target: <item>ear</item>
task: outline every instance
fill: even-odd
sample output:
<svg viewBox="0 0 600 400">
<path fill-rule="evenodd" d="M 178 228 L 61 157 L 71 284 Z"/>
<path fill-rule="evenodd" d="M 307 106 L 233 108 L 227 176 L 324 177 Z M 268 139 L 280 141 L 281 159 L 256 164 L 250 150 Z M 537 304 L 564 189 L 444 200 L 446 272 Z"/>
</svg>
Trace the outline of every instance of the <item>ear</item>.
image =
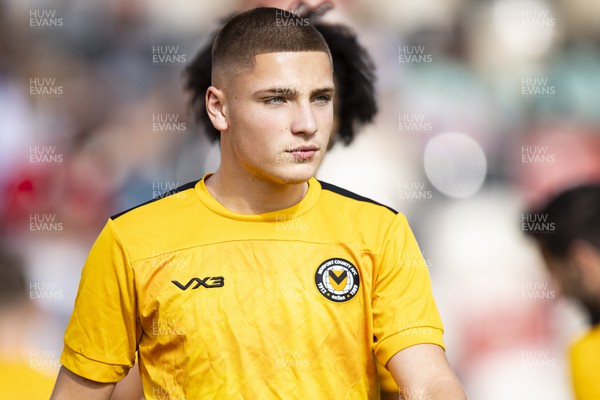
<svg viewBox="0 0 600 400">
<path fill-rule="evenodd" d="M 228 129 L 227 108 L 225 104 L 225 95 L 222 90 L 220 90 L 213 86 L 210 86 L 207 90 L 205 97 L 206 110 L 211 121 L 214 127 L 221 132 Z"/>
<path fill-rule="evenodd" d="M 569 248 L 569 257 L 573 260 L 576 267 L 580 273 L 583 281 L 595 287 L 600 288 L 600 250 L 588 242 L 581 240 L 575 240 Z"/>
</svg>

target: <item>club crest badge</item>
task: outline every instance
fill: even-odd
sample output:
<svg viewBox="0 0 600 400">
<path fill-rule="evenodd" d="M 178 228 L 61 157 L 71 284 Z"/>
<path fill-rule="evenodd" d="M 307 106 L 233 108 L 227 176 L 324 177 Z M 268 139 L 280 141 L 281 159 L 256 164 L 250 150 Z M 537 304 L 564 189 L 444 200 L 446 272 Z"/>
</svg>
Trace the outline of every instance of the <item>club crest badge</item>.
<svg viewBox="0 0 600 400">
<path fill-rule="evenodd" d="M 357 294 L 360 284 L 360 280 L 357 268 L 347 260 L 339 258 L 331 258 L 321 263 L 317 269 L 315 275 L 315 283 L 318 291 L 326 298 L 334 302 L 346 302 L 352 299 Z"/>
</svg>

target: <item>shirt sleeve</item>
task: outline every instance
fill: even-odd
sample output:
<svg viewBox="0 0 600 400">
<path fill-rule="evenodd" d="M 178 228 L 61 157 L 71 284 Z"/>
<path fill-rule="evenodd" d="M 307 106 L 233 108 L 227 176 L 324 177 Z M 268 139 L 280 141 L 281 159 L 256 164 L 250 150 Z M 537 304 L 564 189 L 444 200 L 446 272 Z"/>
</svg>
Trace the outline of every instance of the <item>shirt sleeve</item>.
<svg viewBox="0 0 600 400">
<path fill-rule="evenodd" d="M 98 382 L 115 382 L 123 378 L 134 363 L 137 344 L 141 331 L 137 316 L 137 309 L 134 276 L 126 250 L 117 235 L 113 221 L 109 220 L 93 245 L 83 269 L 73 312 L 66 330 L 64 341 L 64 349 L 60 360 L 63 366 L 79 376 Z"/>
<path fill-rule="evenodd" d="M 435 344 L 443 347 L 443 326 L 432 293 L 428 268 L 412 232 L 404 215 L 398 213 L 387 233 L 378 267 L 375 273 L 372 300 L 374 342 L 373 349 L 377 359 L 384 367 L 394 354 L 408 347 L 418 344 Z"/>
</svg>

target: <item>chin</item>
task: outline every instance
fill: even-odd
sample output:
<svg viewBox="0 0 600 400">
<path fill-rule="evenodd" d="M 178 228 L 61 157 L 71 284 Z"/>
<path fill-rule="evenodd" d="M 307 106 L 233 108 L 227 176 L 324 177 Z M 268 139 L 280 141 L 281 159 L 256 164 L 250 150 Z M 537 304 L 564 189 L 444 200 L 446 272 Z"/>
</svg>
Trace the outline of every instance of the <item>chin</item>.
<svg viewBox="0 0 600 400">
<path fill-rule="evenodd" d="M 278 171 L 276 174 L 277 180 L 283 183 L 288 184 L 299 184 L 307 182 L 310 179 L 315 176 L 316 170 L 314 166 L 306 164 L 300 165 L 295 165 L 282 171 Z"/>
</svg>

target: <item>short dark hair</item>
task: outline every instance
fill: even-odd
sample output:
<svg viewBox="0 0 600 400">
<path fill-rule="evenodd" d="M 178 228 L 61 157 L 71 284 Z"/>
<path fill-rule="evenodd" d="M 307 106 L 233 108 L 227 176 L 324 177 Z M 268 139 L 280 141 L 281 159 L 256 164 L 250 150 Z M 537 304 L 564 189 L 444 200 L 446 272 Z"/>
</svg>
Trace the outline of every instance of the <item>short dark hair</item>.
<svg viewBox="0 0 600 400">
<path fill-rule="evenodd" d="M 331 57 L 329 49 L 323 37 L 313 26 L 308 23 L 308 19 L 300 17 L 290 12 L 275 8 L 262 7 L 249 10 L 235 15 L 228 20 L 216 36 L 212 48 L 212 76 L 214 81 L 215 71 L 232 68 L 244 68 L 253 67 L 256 55 L 267 53 L 283 52 L 322 51 Z"/>
<path fill-rule="evenodd" d="M 548 222 L 554 223 L 555 229 L 551 232 L 529 231 L 526 233 L 535 239 L 545 253 L 549 255 L 563 260 L 568 257 L 569 249 L 573 242 L 577 240 L 583 240 L 600 249 L 600 182 L 586 184 L 566 190 L 547 202 L 544 206 L 530 212 L 543 215 Z"/>
<path fill-rule="evenodd" d="M 372 121 L 377 112 L 376 95 L 374 86 L 375 78 L 375 65 L 365 48 L 361 46 L 352 30 L 345 26 L 320 23 L 314 23 L 313 26 L 322 34 L 330 49 L 332 57 L 336 82 L 336 99 L 338 106 L 337 116 L 339 121 L 337 137 L 345 144 L 350 144 L 354 138 L 356 129 L 361 125 Z M 207 45 L 198 52 L 185 71 L 185 89 L 190 92 L 190 104 L 195 120 L 200 124 L 203 131 L 212 142 L 220 139 L 220 132 L 214 128 L 205 109 L 205 93 L 211 82 L 211 46 Z"/>
</svg>

